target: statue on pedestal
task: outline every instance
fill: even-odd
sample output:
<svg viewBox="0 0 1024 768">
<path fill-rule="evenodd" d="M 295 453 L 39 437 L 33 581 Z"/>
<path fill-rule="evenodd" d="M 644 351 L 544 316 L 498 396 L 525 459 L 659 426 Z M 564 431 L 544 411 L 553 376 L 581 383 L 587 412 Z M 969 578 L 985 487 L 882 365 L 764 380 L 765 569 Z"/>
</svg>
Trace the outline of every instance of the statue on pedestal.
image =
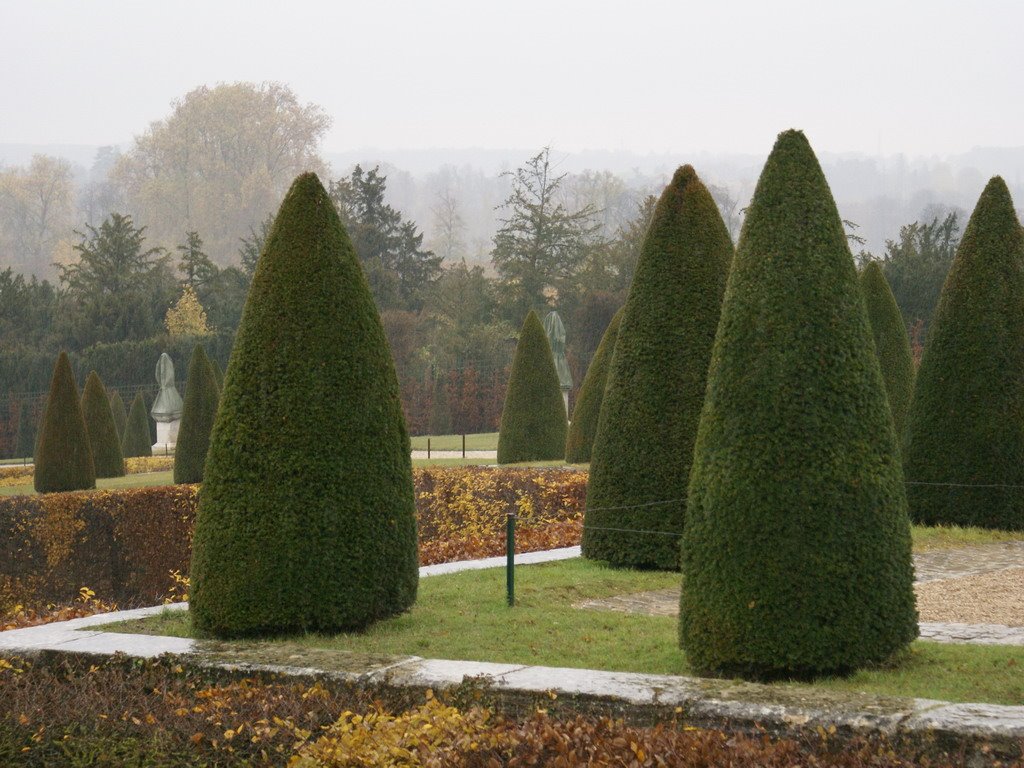
<svg viewBox="0 0 1024 768">
<path fill-rule="evenodd" d="M 183 401 L 176 388 L 173 362 L 167 353 L 162 353 L 156 368 L 156 379 L 160 389 L 150 412 L 157 425 L 157 440 L 153 447 L 153 454 L 173 452 L 183 409 Z"/>
<path fill-rule="evenodd" d="M 566 411 L 568 417 L 569 413 L 568 398 L 573 382 L 566 356 L 566 332 L 564 324 L 556 311 L 550 311 L 544 319 L 543 325 L 550 344 Z"/>
</svg>

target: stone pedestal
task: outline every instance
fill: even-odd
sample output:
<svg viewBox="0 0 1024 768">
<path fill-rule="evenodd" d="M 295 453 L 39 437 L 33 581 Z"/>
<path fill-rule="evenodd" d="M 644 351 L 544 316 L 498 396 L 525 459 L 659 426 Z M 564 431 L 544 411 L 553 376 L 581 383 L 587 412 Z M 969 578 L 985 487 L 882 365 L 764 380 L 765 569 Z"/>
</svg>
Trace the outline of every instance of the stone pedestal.
<svg viewBox="0 0 1024 768">
<path fill-rule="evenodd" d="M 156 421 L 157 435 L 156 443 L 152 447 L 153 456 L 171 454 L 174 452 L 178 431 L 180 424 L 180 418 L 169 422 Z"/>
<path fill-rule="evenodd" d="M 570 388 L 562 387 L 561 390 L 566 411 L 567 417 L 571 415 L 569 411 L 569 396 Z"/>
</svg>

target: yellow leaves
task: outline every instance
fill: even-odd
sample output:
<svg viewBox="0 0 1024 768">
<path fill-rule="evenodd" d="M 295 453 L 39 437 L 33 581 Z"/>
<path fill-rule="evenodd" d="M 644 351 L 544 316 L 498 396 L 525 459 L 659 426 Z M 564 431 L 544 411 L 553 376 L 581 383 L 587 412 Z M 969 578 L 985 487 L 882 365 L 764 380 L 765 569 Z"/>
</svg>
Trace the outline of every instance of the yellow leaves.
<svg viewBox="0 0 1024 768">
<path fill-rule="evenodd" d="M 189 336 L 207 336 L 212 332 L 207 323 L 207 316 L 203 307 L 191 286 L 186 285 L 178 301 L 167 311 L 164 324 L 170 336 L 174 337 Z"/>
</svg>

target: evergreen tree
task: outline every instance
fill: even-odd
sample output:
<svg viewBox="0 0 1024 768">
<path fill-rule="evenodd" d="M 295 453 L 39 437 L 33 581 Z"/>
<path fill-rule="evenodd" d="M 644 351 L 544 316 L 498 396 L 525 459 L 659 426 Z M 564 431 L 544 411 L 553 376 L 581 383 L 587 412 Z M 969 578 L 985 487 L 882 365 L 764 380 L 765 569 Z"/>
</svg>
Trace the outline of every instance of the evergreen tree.
<svg viewBox="0 0 1024 768">
<path fill-rule="evenodd" d="M 879 360 L 897 436 L 902 435 L 914 385 L 914 366 L 909 337 L 898 307 L 881 268 L 877 262 L 869 261 L 860 275 L 860 282 L 874 339 L 876 354 Z"/>
<path fill-rule="evenodd" d="M 177 246 L 176 250 L 180 253 L 178 269 L 184 276 L 184 283 L 193 290 L 197 290 L 215 280 L 219 270 L 203 250 L 203 242 L 197 231 L 187 231 L 186 236 L 186 242 Z"/>
<path fill-rule="evenodd" d="M 621 307 L 614 315 L 607 327 L 584 378 L 573 411 L 573 418 L 569 425 L 566 443 L 566 462 L 571 463 L 588 463 L 591 459 L 592 447 L 605 390 L 608 369 L 614 349 L 623 312 Z"/>
<path fill-rule="evenodd" d="M 222 389 L 223 391 L 224 383 L 224 374 L 222 368 L 215 358 L 209 358 L 210 362 L 218 389 L 218 395 Z"/>
<path fill-rule="evenodd" d="M 118 436 L 119 444 L 123 444 L 124 433 L 127 420 L 127 410 L 123 400 L 119 392 L 115 389 L 111 394 L 109 400 L 112 416 Z"/>
<path fill-rule="evenodd" d="M 35 455 L 34 482 L 35 490 L 41 493 L 95 488 L 95 470 L 77 387 L 67 353 L 62 351 L 55 365 Z"/>
<path fill-rule="evenodd" d="M 219 398 L 219 390 L 212 366 L 202 346 L 198 344 L 194 349 L 189 363 L 184 404 L 175 448 L 174 483 L 202 483 L 212 427 L 217 413 Z"/>
<path fill-rule="evenodd" d="M 563 457 L 567 428 L 566 412 L 548 338 L 536 313 L 531 310 L 524 321 L 513 361 L 500 424 L 497 451 L 498 464 L 559 459 Z"/>
<path fill-rule="evenodd" d="M 996 176 L 987 184 L 968 223 L 941 294 L 918 373 L 917 383 L 907 422 L 904 455 L 911 515 L 914 522 L 1024 530 L 1024 286 L 1024 240 L 1005 181 Z"/>
<path fill-rule="evenodd" d="M 415 599 L 418 577 L 417 542 L 409 440 L 402 415 L 398 384 L 383 328 L 355 253 L 337 213 L 315 173 L 298 176 L 284 200 L 256 269 L 231 357 L 209 448 L 193 543 L 191 609 L 194 626 L 202 633 L 225 637 L 304 631 L 356 630 L 407 610 Z"/>
<path fill-rule="evenodd" d="M 815 155 L 801 131 L 781 133 L 764 167 L 747 214 L 725 296 L 696 443 L 683 540 L 680 639 L 689 661 L 698 671 L 759 678 L 804 677 L 845 672 L 885 659 L 917 636 L 911 545 L 898 445 L 853 261 L 833 198 Z"/>
<path fill-rule="evenodd" d="M 142 393 L 138 391 L 129 410 L 124 434 L 122 440 L 122 451 L 125 458 L 142 457 L 152 456 L 152 449 L 153 439 L 145 401 Z"/>
<path fill-rule="evenodd" d="M 82 408 L 97 478 L 122 477 L 125 473 L 125 466 L 120 442 L 107 394 L 102 382 L 96 372 L 92 371 L 87 378 L 82 397 Z"/>
<path fill-rule="evenodd" d="M 679 535 L 683 528 L 687 484 L 698 420 L 704 397 L 706 376 L 733 245 L 716 203 L 691 166 L 680 167 L 658 201 L 641 253 L 611 360 L 592 453 L 583 539 L 583 555 L 619 566 L 671 569 L 679 568 Z M 623 533 L 624 528 L 644 533 Z"/>
</svg>

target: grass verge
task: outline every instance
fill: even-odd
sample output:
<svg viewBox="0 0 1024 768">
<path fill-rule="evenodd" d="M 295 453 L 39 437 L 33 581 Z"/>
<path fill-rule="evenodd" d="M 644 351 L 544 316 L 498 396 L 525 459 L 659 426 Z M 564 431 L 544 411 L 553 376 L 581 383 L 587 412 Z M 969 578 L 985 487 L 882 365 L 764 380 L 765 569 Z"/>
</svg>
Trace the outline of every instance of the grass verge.
<svg viewBox="0 0 1024 768">
<path fill-rule="evenodd" d="M 303 651 L 340 650 L 377 654 L 390 654 L 663 674 L 692 674 L 678 645 L 676 618 L 574 608 L 582 600 L 674 587 L 679 583 L 677 574 L 616 570 L 582 559 L 516 569 L 517 606 L 510 610 L 505 603 L 503 568 L 422 579 L 417 604 L 408 614 L 372 625 L 365 633 L 297 636 L 274 641 L 250 641 L 231 644 L 250 659 L 258 658 L 261 648 L 277 656 L 283 649 L 302 667 Z M 815 687 L 956 701 L 1024 704 L 1024 647 L 949 645 L 918 642 L 889 664 L 858 672 L 847 678 L 817 680 Z M 106 626 L 109 631 L 192 637 L 187 614 L 169 613 L 146 620 Z"/>
<path fill-rule="evenodd" d="M 433 435 L 429 436 L 418 436 L 411 437 L 412 450 L 427 450 L 427 441 L 429 437 L 431 450 L 438 450 L 453 451 L 462 449 L 462 435 Z M 486 433 L 466 434 L 466 450 L 480 450 L 493 451 L 497 450 L 498 432 Z"/>
</svg>

